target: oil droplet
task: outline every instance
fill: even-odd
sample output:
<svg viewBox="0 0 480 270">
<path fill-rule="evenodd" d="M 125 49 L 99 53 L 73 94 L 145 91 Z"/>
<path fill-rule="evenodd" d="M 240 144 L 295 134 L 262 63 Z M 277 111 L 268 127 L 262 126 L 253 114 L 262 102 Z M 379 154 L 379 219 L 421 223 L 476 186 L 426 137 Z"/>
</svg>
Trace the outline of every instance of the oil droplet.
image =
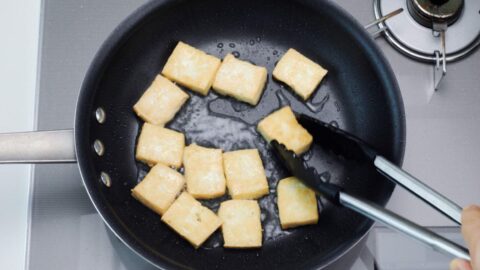
<svg viewBox="0 0 480 270">
<path fill-rule="evenodd" d="M 278 99 L 280 107 L 289 106 L 290 106 L 290 102 L 285 96 L 281 90 L 280 89 L 276 91 L 276 95 Z"/>
<path fill-rule="evenodd" d="M 339 128 L 339 125 L 337 121 L 331 121 L 329 124 L 334 127 L 337 128 Z"/>
<path fill-rule="evenodd" d="M 261 41 L 261 37 L 259 35 L 257 38 L 256 36 L 256 41 L 259 42 Z"/>
<path fill-rule="evenodd" d="M 338 101 L 335 101 L 334 104 L 336 108 L 336 111 L 339 112 L 340 112 L 340 107 Z"/>
<path fill-rule="evenodd" d="M 323 172 L 321 175 L 320 173 L 320 179 L 324 182 L 328 182 L 326 183 L 330 182 L 331 176 L 331 174 L 327 171 Z"/>
<path fill-rule="evenodd" d="M 252 38 L 249 42 L 249 43 L 252 47 L 255 43 L 255 42 Z"/>
<path fill-rule="evenodd" d="M 232 102 L 231 105 L 234 111 L 239 112 L 245 111 L 249 109 L 250 107 L 250 106 L 242 102 Z"/>
<path fill-rule="evenodd" d="M 139 165 L 137 165 L 138 173 L 137 178 L 137 182 L 139 182 L 143 180 L 148 173 L 149 169 L 148 166 L 141 164 Z"/>
<path fill-rule="evenodd" d="M 319 197 L 317 201 L 318 201 L 319 207 L 321 209 L 319 209 L 321 213 L 321 210 L 325 208 L 325 205 L 322 199 Z"/>
<path fill-rule="evenodd" d="M 305 154 L 304 153 L 302 157 L 304 161 L 307 161 L 311 159 L 313 155 L 313 151 L 309 150 L 311 151 L 307 151 Z"/>
<path fill-rule="evenodd" d="M 278 51 L 277 50 L 273 50 L 272 54 L 275 55 L 279 54 L 278 53 Z"/>
<path fill-rule="evenodd" d="M 240 53 L 237 51 L 233 51 L 232 54 L 237 58 L 241 57 L 240 56 Z"/>
<path fill-rule="evenodd" d="M 320 102 L 316 103 L 310 101 L 306 103 L 307 108 L 314 113 L 318 113 L 322 111 L 326 103 L 328 102 L 329 98 L 329 94 L 327 94 Z"/>
<path fill-rule="evenodd" d="M 224 44 L 222 43 L 218 43 L 217 46 L 219 48 L 223 48 Z"/>
<path fill-rule="evenodd" d="M 235 44 L 233 43 L 229 43 L 229 47 L 231 48 L 235 48 Z"/>
<path fill-rule="evenodd" d="M 204 242 L 200 248 L 206 250 L 210 250 L 215 249 L 221 246 L 221 242 L 222 242 L 220 235 L 221 234 L 215 233 L 208 239 Z"/>
</svg>

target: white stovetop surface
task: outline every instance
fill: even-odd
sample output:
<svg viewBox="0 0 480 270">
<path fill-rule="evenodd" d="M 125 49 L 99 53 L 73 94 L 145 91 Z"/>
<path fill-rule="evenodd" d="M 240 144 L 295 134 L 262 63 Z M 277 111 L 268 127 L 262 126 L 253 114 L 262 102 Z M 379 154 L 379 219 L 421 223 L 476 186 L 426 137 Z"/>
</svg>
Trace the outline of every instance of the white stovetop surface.
<svg viewBox="0 0 480 270">
<path fill-rule="evenodd" d="M 2 38 L 0 44 L 0 132 L 24 131 L 33 130 L 36 92 L 37 60 L 41 0 L 7 0 L 1 2 L 0 15 L 0 31 Z M 0 269 L 7 269 L 11 270 L 24 269 L 27 231 L 28 200 L 31 165 L 0 165 L 0 181 L 2 185 L 0 192 Z"/>
</svg>

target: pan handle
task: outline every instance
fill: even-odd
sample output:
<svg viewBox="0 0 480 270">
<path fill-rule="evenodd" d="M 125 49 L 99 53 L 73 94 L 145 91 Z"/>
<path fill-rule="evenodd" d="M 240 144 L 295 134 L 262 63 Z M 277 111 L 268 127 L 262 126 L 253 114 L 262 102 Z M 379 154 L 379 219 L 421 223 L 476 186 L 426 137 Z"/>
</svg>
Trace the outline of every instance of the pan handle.
<svg viewBox="0 0 480 270">
<path fill-rule="evenodd" d="M 0 164 L 11 163 L 9 164 L 20 163 L 55 163 L 76 162 L 75 146 L 74 141 L 74 134 L 73 130 L 55 130 L 53 131 L 41 131 L 33 132 L 11 133 L 0 134 Z"/>
<path fill-rule="evenodd" d="M 425 184 L 418 179 L 396 166 L 386 159 L 378 155 L 374 160 L 374 164 L 378 170 L 396 183 L 402 186 L 412 193 L 438 210 L 457 224 L 461 224 L 461 216 L 462 208 L 446 197 Z"/>
</svg>

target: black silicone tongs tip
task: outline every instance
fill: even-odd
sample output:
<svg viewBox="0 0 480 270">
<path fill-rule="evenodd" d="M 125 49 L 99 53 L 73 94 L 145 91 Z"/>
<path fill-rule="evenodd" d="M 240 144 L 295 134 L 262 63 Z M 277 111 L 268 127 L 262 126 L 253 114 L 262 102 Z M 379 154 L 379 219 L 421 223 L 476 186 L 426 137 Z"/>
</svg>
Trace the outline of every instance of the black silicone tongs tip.
<svg viewBox="0 0 480 270">
<path fill-rule="evenodd" d="M 331 151 L 335 154 L 343 157 L 347 159 L 365 162 L 370 162 L 374 160 L 377 155 L 377 151 L 370 145 L 361 139 L 333 125 L 321 121 L 304 114 L 299 114 L 297 118 L 299 123 L 313 136 L 313 142 L 322 146 L 322 147 Z"/>
<path fill-rule="evenodd" d="M 288 170 L 292 174 L 318 193 L 322 194 L 325 197 L 337 205 L 339 202 L 339 193 L 342 189 L 340 187 L 330 183 L 327 183 L 323 181 L 314 167 L 309 167 L 307 163 L 302 159 L 302 157 L 296 154 L 292 151 L 287 149 L 285 145 L 282 144 L 275 140 L 272 140 L 271 144 L 277 157 L 279 158 L 282 163 Z"/>
</svg>

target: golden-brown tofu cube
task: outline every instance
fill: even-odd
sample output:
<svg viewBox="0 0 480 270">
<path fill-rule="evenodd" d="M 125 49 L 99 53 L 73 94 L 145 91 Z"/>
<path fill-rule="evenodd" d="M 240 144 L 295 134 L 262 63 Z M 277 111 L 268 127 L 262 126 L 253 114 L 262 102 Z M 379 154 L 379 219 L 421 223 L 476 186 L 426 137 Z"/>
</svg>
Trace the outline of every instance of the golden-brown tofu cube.
<svg viewBox="0 0 480 270">
<path fill-rule="evenodd" d="M 179 42 L 167 61 L 162 71 L 163 75 L 171 80 L 176 82 L 193 90 L 202 95 L 207 95 L 215 77 L 215 75 L 220 65 L 221 60 L 189 45 L 182 42 Z"/>
<path fill-rule="evenodd" d="M 162 126 L 174 118 L 175 115 L 186 101 L 190 97 L 176 85 L 167 79 L 160 75 L 157 75 L 153 82 L 142 96 L 136 103 L 133 108 L 137 115 L 145 121 L 157 125 Z"/>
<path fill-rule="evenodd" d="M 317 202 L 315 192 L 304 184 L 298 179 L 294 177 L 289 177 L 279 181 L 277 188 L 277 199 L 280 219 L 281 227 L 284 229 L 310 224 L 316 224 L 318 221 L 318 215 Z"/>
<path fill-rule="evenodd" d="M 185 145 L 185 138 L 183 134 L 179 132 L 147 123 L 145 123 L 142 128 L 138 141 L 136 152 L 136 159 L 146 163 L 152 166 L 158 163 L 162 163 L 165 165 L 177 168 L 181 167 L 182 163 L 182 158 Z"/>
<path fill-rule="evenodd" d="M 145 205 L 160 215 L 164 214 L 173 202 L 182 189 L 184 188 L 185 182 L 183 175 L 171 168 L 159 163 L 153 167 L 141 182 L 132 189 L 132 196 Z"/>
<path fill-rule="evenodd" d="M 219 197 L 225 194 L 226 184 L 223 167 L 222 150 L 220 149 L 207 148 L 194 144 L 185 147 L 183 160 L 184 164 L 187 187 L 188 192 L 194 197 L 200 199 L 207 199 Z"/>
<path fill-rule="evenodd" d="M 165 213 L 162 217 L 162 221 L 166 223 L 170 227 L 188 241 L 196 248 L 197 248 L 212 234 L 222 225 L 222 221 L 216 214 L 206 207 L 203 206 L 189 194 L 187 192 L 183 192 Z"/>
<path fill-rule="evenodd" d="M 218 213 L 219 217 L 223 221 L 222 228 L 222 232 L 224 240 L 224 247 L 229 248 L 256 248 L 262 246 L 262 231 L 260 215 L 260 208 L 256 200 L 229 200 L 221 203 Z"/>
<path fill-rule="evenodd" d="M 217 73 L 213 85 L 213 89 L 220 94 L 233 97 L 238 100 L 254 105 L 258 103 L 264 88 L 267 77 L 267 69 L 264 67 L 257 66 L 245 61 L 240 60 L 235 58 L 232 54 L 228 54 L 224 59 Z"/>
<path fill-rule="evenodd" d="M 273 77 L 285 83 L 292 88 L 294 92 L 305 100 L 309 98 L 327 73 L 327 70 L 293 49 L 289 49 L 282 57 L 274 69 L 273 73 Z"/>
<path fill-rule="evenodd" d="M 246 149 L 223 153 L 223 157 L 224 167 L 229 193 L 233 199 L 255 199 L 261 197 L 269 192 L 267 179 L 265 173 L 261 158 L 257 149 Z"/>
<path fill-rule="evenodd" d="M 299 124 L 294 114 L 289 106 L 286 106 L 272 113 L 258 123 L 257 129 L 268 142 L 275 140 L 285 145 L 287 149 L 291 150 L 297 154 L 302 154 L 308 150 L 314 138 L 308 132 L 308 131 Z"/>
</svg>

